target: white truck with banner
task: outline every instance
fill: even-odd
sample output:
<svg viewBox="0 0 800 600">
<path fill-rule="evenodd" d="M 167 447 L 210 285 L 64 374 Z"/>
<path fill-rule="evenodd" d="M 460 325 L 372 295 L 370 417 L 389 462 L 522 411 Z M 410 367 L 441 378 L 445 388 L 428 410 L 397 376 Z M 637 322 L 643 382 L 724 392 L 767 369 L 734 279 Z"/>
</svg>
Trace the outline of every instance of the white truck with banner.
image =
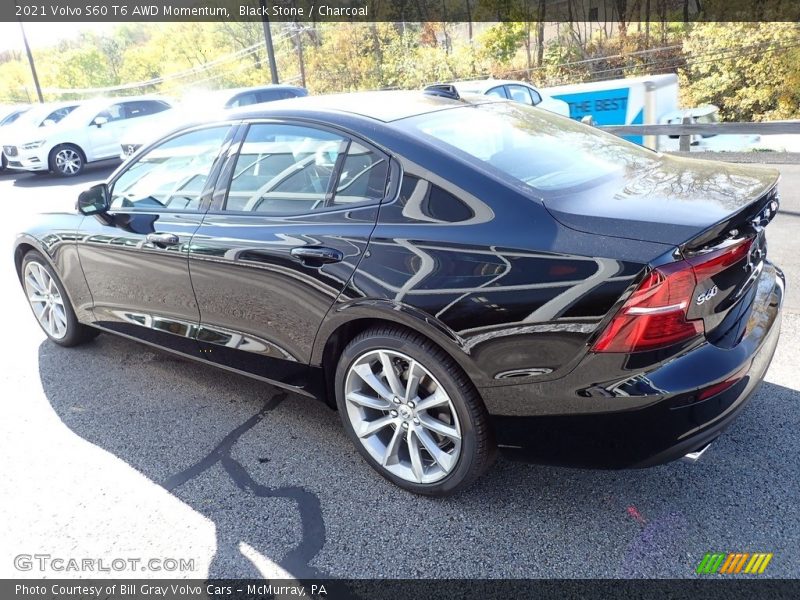
<svg viewBox="0 0 800 600">
<path fill-rule="evenodd" d="M 718 121 L 718 108 L 713 105 L 687 109 L 679 109 L 678 78 L 676 74 L 661 74 L 648 76 L 566 85 L 543 89 L 545 93 L 568 104 L 571 118 L 580 120 L 590 115 L 594 125 L 680 124 L 687 117 L 691 123 L 712 123 Z M 759 140 L 759 136 L 745 135 L 692 135 L 691 140 L 692 150 L 729 151 L 751 150 Z M 640 136 L 623 136 L 629 140 L 659 151 L 677 151 L 679 147 L 679 136 L 654 135 Z"/>
<path fill-rule="evenodd" d="M 591 116 L 593 123 L 598 126 L 615 125 L 658 124 L 661 117 L 678 109 L 678 77 L 674 74 L 657 75 L 559 86 L 542 90 L 550 96 L 564 101 L 569 105 L 571 118 L 580 120 L 587 116 Z M 624 136 L 629 140 L 657 150 L 657 136 Z"/>
</svg>

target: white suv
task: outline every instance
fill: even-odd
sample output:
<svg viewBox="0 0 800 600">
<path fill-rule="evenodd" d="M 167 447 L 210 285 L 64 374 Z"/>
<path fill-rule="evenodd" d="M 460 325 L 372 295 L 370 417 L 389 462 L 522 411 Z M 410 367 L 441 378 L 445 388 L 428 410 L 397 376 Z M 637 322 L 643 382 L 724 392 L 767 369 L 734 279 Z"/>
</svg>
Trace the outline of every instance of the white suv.
<svg viewBox="0 0 800 600">
<path fill-rule="evenodd" d="M 4 148 L 10 138 L 14 137 L 15 132 L 25 129 L 46 128 L 55 124 L 69 114 L 80 102 L 75 102 L 39 104 L 20 108 L 6 116 L 0 123 L 0 151 L 3 151 L 0 163 L 0 170 L 4 170 L 7 166 L 7 160 Z"/>
<path fill-rule="evenodd" d="M 3 150 L 8 162 L 8 168 L 38 172 L 51 171 L 61 176 L 73 176 L 79 174 L 87 163 L 119 157 L 120 138 L 129 127 L 147 126 L 157 114 L 169 109 L 173 106 L 163 98 L 149 96 L 91 100 L 83 103 L 60 121 L 45 128 L 31 127 L 15 128 L 10 138 L 4 142 Z"/>
</svg>

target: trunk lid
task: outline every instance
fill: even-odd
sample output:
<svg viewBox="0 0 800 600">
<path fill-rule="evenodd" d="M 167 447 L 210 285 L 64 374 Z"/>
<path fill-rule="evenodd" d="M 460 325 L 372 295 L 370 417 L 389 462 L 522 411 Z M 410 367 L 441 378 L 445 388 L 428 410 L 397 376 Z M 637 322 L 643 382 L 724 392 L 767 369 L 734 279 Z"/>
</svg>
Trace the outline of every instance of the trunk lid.
<svg viewBox="0 0 800 600">
<path fill-rule="evenodd" d="M 542 199 L 546 209 L 563 225 L 584 232 L 681 246 L 704 237 L 728 226 L 732 226 L 758 212 L 768 192 L 774 188 L 780 175 L 777 170 L 749 165 L 739 165 L 655 154 L 653 159 L 629 165 L 587 188 L 559 190 L 558 194 L 548 194 Z"/>
<path fill-rule="evenodd" d="M 686 302 L 685 317 L 688 321 L 702 322 L 705 336 L 708 341 L 721 347 L 733 347 L 742 339 L 755 296 L 756 284 L 763 268 L 767 252 L 765 228 L 775 215 L 779 205 L 777 190 L 778 172 L 772 169 L 663 156 L 655 167 L 635 177 L 612 177 L 589 190 L 544 199 L 545 206 L 557 220 L 568 227 L 591 233 L 664 243 L 678 248 L 677 260 L 694 271 L 696 285 Z"/>
</svg>

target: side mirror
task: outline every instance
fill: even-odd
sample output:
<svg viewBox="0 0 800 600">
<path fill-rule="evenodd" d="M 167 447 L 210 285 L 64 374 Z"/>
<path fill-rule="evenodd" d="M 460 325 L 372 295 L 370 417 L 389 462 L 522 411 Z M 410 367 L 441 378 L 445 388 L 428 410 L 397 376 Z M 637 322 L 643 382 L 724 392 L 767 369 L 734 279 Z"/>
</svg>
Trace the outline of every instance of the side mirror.
<svg viewBox="0 0 800 600">
<path fill-rule="evenodd" d="M 107 212 L 110 208 L 109 195 L 109 189 L 105 183 L 96 185 L 81 193 L 78 198 L 77 207 L 78 211 L 84 215 L 94 215 Z"/>
<path fill-rule="evenodd" d="M 93 120 L 92 125 L 94 125 L 99 128 L 108 123 L 109 121 L 107 117 L 99 116 Z"/>
</svg>

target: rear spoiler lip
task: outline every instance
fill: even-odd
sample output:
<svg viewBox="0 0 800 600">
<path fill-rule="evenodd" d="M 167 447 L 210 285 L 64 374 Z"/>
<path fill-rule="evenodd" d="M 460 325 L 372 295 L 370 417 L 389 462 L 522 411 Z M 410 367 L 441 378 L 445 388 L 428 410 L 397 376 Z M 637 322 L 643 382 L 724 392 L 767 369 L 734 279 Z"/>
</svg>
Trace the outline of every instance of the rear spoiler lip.
<svg viewBox="0 0 800 600">
<path fill-rule="evenodd" d="M 775 216 L 780 206 L 780 200 L 778 192 L 778 184 L 780 180 L 780 174 L 759 198 L 728 217 L 704 230 L 678 247 L 680 255 L 687 258 L 702 253 L 726 239 L 740 237 L 755 234 L 768 225 Z"/>
</svg>

